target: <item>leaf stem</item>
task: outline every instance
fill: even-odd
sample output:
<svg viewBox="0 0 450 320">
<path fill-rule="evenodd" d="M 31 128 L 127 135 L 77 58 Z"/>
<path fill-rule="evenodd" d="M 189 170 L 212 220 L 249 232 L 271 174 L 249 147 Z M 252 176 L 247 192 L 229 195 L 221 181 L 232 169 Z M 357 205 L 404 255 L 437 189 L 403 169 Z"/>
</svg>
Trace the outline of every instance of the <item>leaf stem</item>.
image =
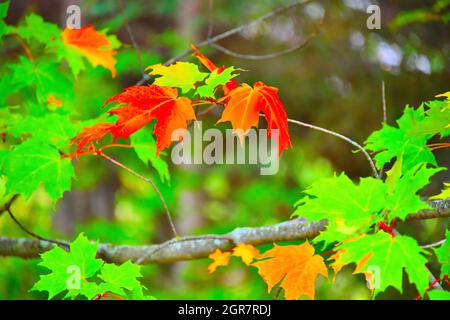
<svg viewBox="0 0 450 320">
<path fill-rule="evenodd" d="M 317 126 L 307 123 L 296 120 L 290 119 L 287 120 L 287 121 L 294 124 L 305 127 L 332 135 L 347 142 L 360 150 L 365 156 L 372 170 L 375 177 L 379 179 L 381 178 L 371 157 L 367 151 L 361 145 L 349 138 L 343 135 L 333 131 Z"/>
<path fill-rule="evenodd" d="M 152 187 L 157 194 L 160 200 L 164 207 L 166 215 L 175 238 L 180 238 L 176 228 L 170 212 L 167 204 L 162 194 L 154 182 L 151 178 L 147 178 L 141 175 L 125 165 L 105 154 L 101 150 L 97 150 L 97 154 L 103 158 L 109 161 L 115 165 L 125 170 L 136 177 L 146 182 L 151 184 Z"/>
</svg>

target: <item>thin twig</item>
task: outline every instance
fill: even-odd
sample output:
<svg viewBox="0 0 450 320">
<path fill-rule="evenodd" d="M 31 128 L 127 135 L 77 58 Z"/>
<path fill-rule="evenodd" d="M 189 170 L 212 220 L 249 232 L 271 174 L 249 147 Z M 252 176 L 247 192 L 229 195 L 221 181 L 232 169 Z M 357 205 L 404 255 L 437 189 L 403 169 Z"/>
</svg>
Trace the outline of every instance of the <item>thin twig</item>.
<svg viewBox="0 0 450 320">
<path fill-rule="evenodd" d="M 22 38 L 19 34 L 15 33 L 11 34 L 17 39 L 30 61 L 34 61 L 35 59 L 29 47 Z"/>
<path fill-rule="evenodd" d="M 208 5 L 208 26 L 207 39 L 210 39 L 212 36 L 214 27 L 213 20 L 213 14 L 214 0 L 209 0 Z"/>
<path fill-rule="evenodd" d="M 312 1 L 313 0 L 299 0 L 287 5 L 282 6 L 262 16 L 247 23 L 231 29 L 215 36 L 205 40 L 194 45 L 199 48 L 212 44 L 236 34 L 244 30 L 249 27 L 256 25 L 281 13 L 297 6 L 303 5 Z M 193 52 L 193 48 L 188 48 L 176 56 L 166 61 L 163 65 L 169 65 L 175 62 L 184 58 Z M 135 85 L 142 85 L 152 77 L 151 75 L 144 75 Z"/>
<path fill-rule="evenodd" d="M 382 81 L 382 98 L 383 116 L 383 121 L 386 125 L 387 123 L 387 105 L 386 100 L 385 87 L 385 83 L 386 82 Z"/>
<path fill-rule="evenodd" d="M 382 99 L 383 121 L 384 122 L 382 123 L 387 124 L 387 108 L 385 90 L 385 83 L 386 82 L 382 81 L 381 91 Z M 382 177 L 384 173 L 384 165 L 380 170 L 380 176 Z"/>
<path fill-rule="evenodd" d="M 143 176 L 116 160 L 105 154 L 100 151 L 97 154 L 117 166 L 125 170 L 136 177 L 146 182 L 151 184 L 152 187 L 157 194 L 164 207 L 166 215 L 175 238 L 179 238 L 179 235 L 176 228 L 167 204 L 162 194 L 152 179 Z"/>
<path fill-rule="evenodd" d="M 315 32 L 309 36 L 303 41 L 299 43 L 292 47 L 273 53 L 261 55 L 257 55 L 243 54 L 232 51 L 216 43 L 211 43 L 211 46 L 224 53 L 231 56 L 239 59 L 254 60 L 265 60 L 277 58 L 281 56 L 303 48 L 310 43 L 312 39 L 316 37 Z"/>
<path fill-rule="evenodd" d="M 0 208 L 0 215 L 11 208 L 12 205 L 16 200 L 19 196 L 19 194 L 15 194 Z"/>
<path fill-rule="evenodd" d="M 19 228 L 27 234 L 34 238 L 35 238 L 41 241 L 44 241 L 68 248 L 71 246 L 66 242 L 61 241 L 57 240 L 52 240 L 38 235 L 27 228 L 15 217 L 10 208 L 9 207 L 6 211 L 9 215 L 10 217 Z"/>
<path fill-rule="evenodd" d="M 421 247 L 425 249 L 432 248 L 440 246 L 447 241 L 445 240 L 447 239 L 445 239 L 438 241 L 438 242 L 426 245 L 422 245 Z"/>
<path fill-rule="evenodd" d="M 343 135 L 333 131 L 317 126 L 307 123 L 296 120 L 290 119 L 288 119 L 288 122 L 301 126 L 316 130 L 332 135 L 341 139 L 347 142 L 360 150 L 365 156 L 369 163 L 375 177 L 379 179 L 380 179 L 380 176 L 373 161 L 373 160 L 367 151 L 361 145 L 349 138 Z"/>
<path fill-rule="evenodd" d="M 141 52 L 141 48 L 137 42 L 133 32 L 131 28 L 127 17 L 126 17 L 123 0 L 119 0 L 119 7 L 121 11 L 124 22 L 125 28 L 127 32 L 133 47 L 135 51 L 140 65 L 141 71 L 143 75 L 146 75 L 145 71 L 145 67 L 143 61 Z"/>
</svg>

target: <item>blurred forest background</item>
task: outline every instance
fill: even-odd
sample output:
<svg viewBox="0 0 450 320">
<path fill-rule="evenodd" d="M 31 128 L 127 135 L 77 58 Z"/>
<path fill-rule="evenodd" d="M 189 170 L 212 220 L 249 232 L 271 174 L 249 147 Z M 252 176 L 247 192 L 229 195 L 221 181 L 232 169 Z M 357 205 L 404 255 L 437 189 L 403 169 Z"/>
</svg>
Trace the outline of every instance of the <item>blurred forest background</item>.
<svg viewBox="0 0 450 320">
<path fill-rule="evenodd" d="M 218 43 L 222 47 L 240 54 L 260 55 L 278 52 L 295 46 L 314 32 L 318 35 L 304 48 L 268 60 L 252 60 L 237 58 L 210 46 L 200 50 L 219 65 L 232 65 L 251 71 L 242 73 L 240 80 L 251 83 L 260 80 L 279 88 L 289 118 L 312 123 L 344 134 L 362 143 L 372 131 L 379 129 L 383 118 L 381 86 L 385 81 L 388 123 L 393 124 L 407 104 L 414 106 L 450 89 L 450 1 L 422 0 L 371 1 L 367 0 L 323 0 L 296 7 Z M 175 166 L 169 162 L 171 182 L 162 181 L 152 168 L 147 168 L 130 151 L 115 151 L 115 155 L 145 175 L 154 177 L 175 217 L 175 222 L 182 235 L 229 232 L 236 227 L 265 225 L 289 219 L 302 190 L 318 178 L 344 171 L 354 178 L 371 174 L 365 158 L 344 142 L 330 136 L 293 125 L 290 130 L 294 148 L 282 154 L 279 174 L 272 176 L 260 176 L 256 166 Z M 16 26 L 30 11 L 41 15 L 46 20 L 65 27 L 67 6 L 78 4 L 82 11 L 82 25 L 93 24 L 98 30 L 107 29 L 124 44 L 117 54 L 118 77 L 112 80 L 107 70 L 90 68 L 81 74 L 76 84 L 72 107 L 91 117 L 102 112 L 100 107 L 107 98 L 134 84 L 142 77 L 143 67 L 166 61 L 195 43 L 256 18 L 293 0 L 163 0 L 102 1 L 94 0 L 12 0 L 6 23 Z M 16 204 L 16 214 L 24 224 L 42 236 L 71 240 L 81 231 L 91 239 L 118 244 L 139 244 L 158 243 L 169 239 L 172 235 L 158 198 L 147 184 L 99 159 L 84 156 L 77 164 L 77 177 L 73 191 L 65 195 L 54 209 L 45 192 L 36 194 L 28 201 L 21 199 Z M 143 267 L 144 283 L 149 293 L 159 299 L 270 299 L 265 283 L 258 277 L 256 268 L 245 268 L 237 261 L 211 275 L 207 273 L 208 259 L 195 261 Z M 0 258 L 0 299 L 33 299 L 46 297 L 29 291 L 41 271 L 36 261 L 16 258 Z M 370 295 L 362 276 L 350 277 L 351 269 L 339 275 L 335 285 L 319 279 L 317 299 L 368 299 Z M 413 231 L 420 244 L 436 241 L 449 222 L 434 220 L 401 226 L 405 232 Z M 366 26 L 367 8 L 371 3 L 381 6 L 382 30 L 369 30 Z M 21 50 L 16 41 L 5 41 L 0 51 L 1 65 L 17 60 L 17 53 Z M 0 217 L 0 234 L 13 237 L 26 237 L 9 218 Z M 450 163 L 448 149 L 435 151 L 440 165 L 449 167 Z M 433 195 L 448 178 L 443 173 L 435 178 L 435 189 L 426 191 Z M 203 117 L 204 125 L 212 127 L 218 115 L 213 113 Z M 389 290 L 379 298 L 400 298 L 399 291 Z M 414 298 L 415 291 L 405 292 L 404 298 Z"/>
</svg>

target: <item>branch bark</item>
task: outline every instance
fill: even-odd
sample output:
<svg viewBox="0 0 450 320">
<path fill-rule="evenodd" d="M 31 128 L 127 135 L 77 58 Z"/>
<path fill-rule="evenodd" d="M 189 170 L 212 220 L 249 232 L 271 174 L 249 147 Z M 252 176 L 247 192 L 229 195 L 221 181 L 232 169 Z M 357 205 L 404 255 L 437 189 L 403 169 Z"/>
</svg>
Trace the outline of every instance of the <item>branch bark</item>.
<svg viewBox="0 0 450 320">
<path fill-rule="evenodd" d="M 239 243 L 245 243 L 255 245 L 286 241 L 312 239 L 325 229 L 328 221 L 324 220 L 309 222 L 303 218 L 298 218 L 270 226 L 251 228 L 238 228 L 224 235 L 189 236 L 171 240 L 161 244 L 151 245 L 123 245 L 99 244 L 97 256 L 105 261 L 119 264 L 129 260 L 145 264 L 157 263 L 161 264 L 202 258 L 206 257 L 217 249 L 229 250 Z M 39 254 L 52 249 L 56 245 L 45 241 L 16 238 L 0 237 L 0 256 L 5 256 L 25 258 L 37 258 Z M 410 221 L 450 217 L 450 199 L 429 202 L 434 209 L 425 210 L 407 217 L 405 221 Z"/>
</svg>

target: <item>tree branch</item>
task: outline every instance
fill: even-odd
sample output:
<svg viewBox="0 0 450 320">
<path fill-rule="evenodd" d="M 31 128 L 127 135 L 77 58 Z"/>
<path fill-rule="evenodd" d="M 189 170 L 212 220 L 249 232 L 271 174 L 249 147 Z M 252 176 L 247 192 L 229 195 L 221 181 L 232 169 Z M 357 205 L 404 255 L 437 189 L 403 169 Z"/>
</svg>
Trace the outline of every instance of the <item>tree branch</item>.
<svg viewBox="0 0 450 320">
<path fill-rule="evenodd" d="M 223 39 L 227 38 L 240 32 L 251 26 L 256 25 L 281 13 L 294 7 L 306 4 L 313 0 L 299 0 L 290 4 L 282 6 L 262 16 L 247 23 L 231 29 L 212 37 L 209 37 L 205 40 L 194 45 L 198 48 L 200 48 L 217 42 Z M 192 48 L 188 48 L 176 56 L 168 60 L 164 64 L 166 66 L 184 58 L 193 52 Z M 151 79 L 151 75 L 144 75 L 135 85 L 141 85 L 150 79 Z"/>
<path fill-rule="evenodd" d="M 183 237 L 177 240 L 173 239 L 161 244 L 153 245 L 121 245 L 99 244 L 98 251 L 98 257 L 108 262 L 121 263 L 130 260 L 144 264 L 156 263 L 161 264 L 194 259 L 205 258 L 217 249 L 229 250 L 238 243 L 245 243 L 255 245 L 286 241 L 312 239 L 326 229 L 327 220 L 309 222 L 302 217 L 292 220 L 269 226 L 250 228 L 238 228 L 224 235 L 208 235 Z M 42 253 L 51 249 L 55 245 L 45 241 L 0 237 L 0 256 L 7 256 L 25 258 L 36 258 Z M 405 221 L 410 221 L 450 217 L 450 199 L 429 202 L 436 209 L 429 209 L 408 216 Z"/>
</svg>

